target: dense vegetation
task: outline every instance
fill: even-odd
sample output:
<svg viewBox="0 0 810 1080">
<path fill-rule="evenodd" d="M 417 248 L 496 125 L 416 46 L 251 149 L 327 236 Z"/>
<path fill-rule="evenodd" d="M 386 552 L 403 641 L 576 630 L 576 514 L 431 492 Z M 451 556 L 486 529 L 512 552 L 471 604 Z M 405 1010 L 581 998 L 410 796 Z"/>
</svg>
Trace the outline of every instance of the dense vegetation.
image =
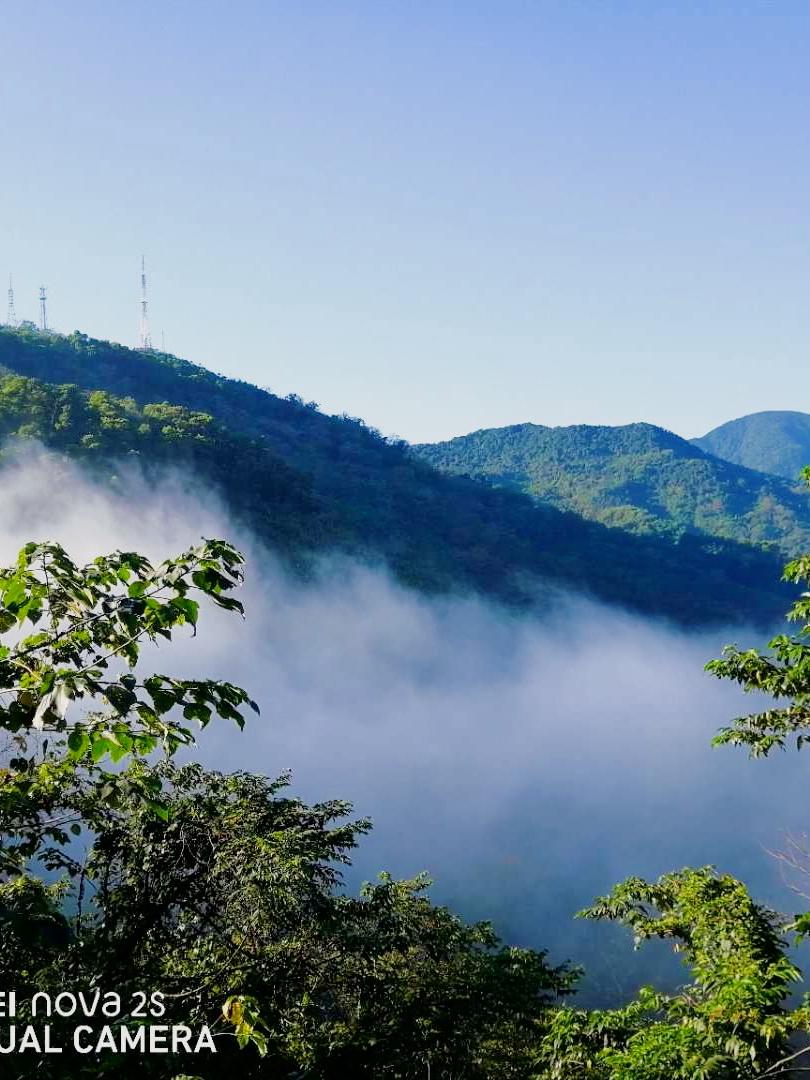
<svg viewBox="0 0 810 1080">
<path fill-rule="evenodd" d="M 99 475 L 118 475 L 121 460 L 135 457 L 148 470 L 174 463 L 190 467 L 266 540 L 302 569 L 314 553 L 335 549 L 384 563 L 406 584 L 429 591 L 476 591 L 514 604 L 536 604 L 549 585 L 573 588 L 638 610 L 666 615 L 688 623 L 746 619 L 769 623 L 784 609 L 784 594 L 775 583 L 778 563 L 772 555 L 735 541 L 697 536 L 646 536 L 592 522 L 514 491 L 440 473 L 400 443 L 390 443 L 355 418 L 323 416 L 312 404 L 284 399 L 170 356 L 139 352 L 77 334 L 66 337 L 0 328 L 0 434 L 18 444 L 34 438 L 93 467 Z"/>
<path fill-rule="evenodd" d="M 57 544 L 26 544 L 15 564 L 0 570 L 0 728 L 6 738 L 0 765 L 0 985 L 17 993 L 15 1024 L 3 1023 L 4 1075 L 21 1080 L 115 1076 L 161 1080 L 224 1080 L 228 1077 L 336 1080 L 351 1077 L 447 1080 L 755 1080 L 801 1075 L 809 1058 L 810 1003 L 791 1001 L 801 974 L 787 953 L 790 938 L 810 932 L 810 913 L 787 921 L 753 901 L 741 883 L 710 868 L 679 870 L 653 882 L 631 877 L 581 914 L 625 923 L 639 942 L 656 937 L 672 942 L 690 969 L 689 983 L 671 994 L 647 987 L 620 1009 L 584 1010 L 570 1001 L 579 972 L 536 951 L 502 946 L 487 924 L 468 925 L 427 898 L 424 880 L 396 881 L 384 875 L 356 897 L 342 891 L 340 867 L 369 826 L 337 800 L 310 806 L 285 794 L 285 782 L 245 773 L 227 775 L 173 762 L 174 751 L 192 741 L 191 727 L 225 719 L 244 725 L 246 708 L 259 709 L 245 690 L 227 682 L 143 673 L 142 645 L 198 626 L 203 600 L 240 613 L 241 556 L 227 542 L 212 540 L 156 566 L 135 553 L 117 552 L 78 567 Z M 775 695 L 777 706 L 722 730 L 717 741 L 745 744 L 760 754 L 810 733 L 810 594 L 805 592 L 789 613 L 801 630 L 772 640 L 769 653 L 733 649 L 709 667 L 717 675 Z M 63 1048 L 59 1055 L 43 1054 L 45 1018 L 33 1013 L 32 996 L 69 992 L 97 1010 L 92 1016 L 49 1016 L 50 1044 Z M 138 1035 L 175 1026 L 187 1041 L 174 1050 L 140 1052 Z M 790 581 L 810 585 L 809 555 L 787 567 Z"/>
<path fill-rule="evenodd" d="M 491 483 L 531 495 L 534 499 L 634 533 L 679 537 L 690 533 L 756 544 L 773 543 L 788 556 L 810 547 L 810 501 L 806 492 L 783 481 L 710 456 L 678 436 L 648 424 L 609 427 L 577 426 L 557 428 L 523 424 L 504 428 L 483 430 L 439 444 L 416 447 L 424 459 L 447 473 L 480 477 Z"/>
<path fill-rule="evenodd" d="M 753 469 L 795 480 L 810 459 L 810 415 L 793 411 L 765 411 L 737 419 L 724 424 L 692 442 L 705 451 L 725 460 Z"/>
<path fill-rule="evenodd" d="M 0 439 L 5 443 L 6 456 L 23 450 L 33 439 L 88 466 L 98 476 L 112 481 L 127 461 L 136 461 L 145 472 L 153 475 L 169 465 L 180 467 L 224 493 L 236 515 L 260 533 L 280 551 L 293 554 L 310 544 L 309 525 L 317 536 L 318 511 L 307 479 L 289 467 L 261 440 L 229 433 L 208 415 L 164 402 L 138 406 L 133 398 L 119 398 L 101 390 L 86 393 L 74 385 L 54 386 L 12 374 L 0 376 Z M 239 483 L 232 483 L 235 468 L 241 470 Z"/>
</svg>

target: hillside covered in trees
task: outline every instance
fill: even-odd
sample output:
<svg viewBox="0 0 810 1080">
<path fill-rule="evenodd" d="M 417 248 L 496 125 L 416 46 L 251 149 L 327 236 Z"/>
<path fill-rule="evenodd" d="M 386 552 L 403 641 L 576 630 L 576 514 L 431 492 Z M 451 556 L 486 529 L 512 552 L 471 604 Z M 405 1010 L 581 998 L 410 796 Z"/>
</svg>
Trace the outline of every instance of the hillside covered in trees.
<svg viewBox="0 0 810 1080">
<path fill-rule="evenodd" d="M 116 475 L 121 459 L 136 459 L 148 473 L 171 464 L 186 467 L 217 491 L 236 514 L 303 573 L 318 553 L 335 550 L 387 565 L 403 584 L 430 592 L 477 592 L 515 605 L 535 605 L 550 586 L 570 588 L 641 611 L 665 615 L 687 623 L 778 618 L 786 595 L 777 584 L 779 560 L 773 555 L 733 539 L 694 535 L 638 535 L 585 518 L 509 488 L 496 489 L 477 480 L 445 475 L 399 441 L 392 443 L 354 417 L 330 417 L 297 399 L 286 399 L 168 355 L 136 351 L 76 334 L 66 337 L 0 327 L 0 436 L 19 449 L 31 438 L 83 462 L 100 476 Z"/>
<path fill-rule="evenodd" d="M 496 486 L 530 495 L 536 500 L 639 535 L 658 535 L 676 538 L 692 533 L 752 544 L 773 544 L 790 557 L 810 545 L 810 500 L 805 489 L 714 457 L 674 434 L 649 424 L 638 423 L 620 427 L 582 425 L 554 428 L 530 424 L 478 431 L 443 443 L 416 447 L 423 459 L 449 474 L 479 477 Z"/>
<path fill-rule="evenodd" d="M 731 540 L 637 536 L 537 502 L 514 490 L 495 490 L 467 478 L 444 475 L 399 442 L 391 443 L 356 418 L 324 416 L 314 405 L 280 397 L 169 355 L 131 350 L 77 334 L 66 337 L 0 327 L 0 436 L 14 444 L 33 438 L 86 464 L 101 476 L 116 473 L 120 460 L 135 457 L 148 472 L 172 463 L 191 470 L 216 489 L 232 510 L 293 565 L 305 571 L 313 555 L 333 549 L 388 565 L 399 580 L 420 590 L 478 592 L 518 605 L 535 604 L 547 585 L 566 586 L 639 610 L 656 612 L 689 623 L 745 618 L 769 621 L 784 607 L 784 593 L 774 582 L 778 564 L 771 555 Z"/>
</svg>

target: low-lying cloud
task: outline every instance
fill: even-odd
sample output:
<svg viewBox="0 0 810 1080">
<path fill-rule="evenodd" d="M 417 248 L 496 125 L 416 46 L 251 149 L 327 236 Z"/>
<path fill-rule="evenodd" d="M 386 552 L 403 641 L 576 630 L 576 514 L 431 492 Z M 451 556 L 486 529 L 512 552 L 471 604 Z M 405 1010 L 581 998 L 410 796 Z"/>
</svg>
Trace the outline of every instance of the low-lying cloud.
<svg viewBox="0 0 810 1080">
<path fill-rule="evenodd" d="M 758 635 L 743 631 L 688 633 L 570 596 L 542 620 L 519 618 L 477 599 L 430 600 L 405 590 L 381 572 L 344 561 L 325 561 L 315 583 L 292 582 L 256 540 L 231 522 L 222 505 L 181 476 L 169 476 L 157 487 L 125 467 L 114 491 L 91 482 L 77 467 L 43 452 L 4 468 L 0 554 L 6 562 L 27 539 L 55 538 L 79 559 L 119 547 L 138 549 L 156 558 L 175 553 L 205 535 L 231 538 L 248 554 L 247 621 L 217 612 L 205 613 L 196 639 L 161 649 L 153 664 L 159 670 L 227 677 L 246 686 L 263 708 L 242 734 L 225 723 L 209 728 L 200 738 L 199 757 L 210 766 L 275 773 L 292 769 L 294 791 L 309 799 L 347 798 L 376 825 L 357 853 L 353 884 L 385 868 L 403 877 L 426 869 L 436 880 L 432 895 L 473 917 L 491 917 L 509 940 L 550 948 L 553 958 L 585 961 L 603 986 L 635 977 L 630 946 L 605 929 L 571 921 L 572 913 L 623 876 L 712 863 L 745 879 L 759 897 L 780 907 L 792 904 L 764 847 L 779 846 L 781 832 L 805 828 L 805 762 L 797 754 L 751 763 L 742 751 L 709 747 L 716 728 L 756 703 L 704 674 L 702 665 L 730 639 L 756 644 Z"/>
</svg>

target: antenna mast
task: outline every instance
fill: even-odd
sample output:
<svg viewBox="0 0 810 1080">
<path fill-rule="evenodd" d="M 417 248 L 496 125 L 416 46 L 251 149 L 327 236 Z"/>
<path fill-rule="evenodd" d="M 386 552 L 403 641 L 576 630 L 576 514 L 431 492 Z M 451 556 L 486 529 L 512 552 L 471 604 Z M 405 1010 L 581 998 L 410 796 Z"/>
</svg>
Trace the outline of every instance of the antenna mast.
<svg viewBox="0 0 810 1080">
<path fill-rule="evenodd" d="M 138 347 L 140 350 L 147 351 L 152 349 L 151 335 L 149 326 L 146 276 L 145 267 L 145 257 L 142 255 L 141 280 L 140 323 L 139 334 L 139 343 Z"/>
<path fill-rule="evenodd" d="M 15 309 L 14 292 L 12 278 L 9 274 L 8 303 L 6 324 L 12 327 L 17 326 L 17 321 Z"/>
<path fill-rule="evenodd" d="M 39 293 L 40 307 L 40 328 L 43 333 L 48 331 L 46 304 L 46 288 L 44 285 L 40 287 Z"/>
</svg>

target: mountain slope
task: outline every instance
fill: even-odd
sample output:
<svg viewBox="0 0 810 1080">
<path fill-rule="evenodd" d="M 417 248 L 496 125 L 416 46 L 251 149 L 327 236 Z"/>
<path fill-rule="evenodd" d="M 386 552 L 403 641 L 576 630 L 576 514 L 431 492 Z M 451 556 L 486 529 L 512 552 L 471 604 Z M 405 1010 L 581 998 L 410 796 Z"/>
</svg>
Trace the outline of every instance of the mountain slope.
<svg viewBox="0 0 810 1080">
<path fill-rule="evenodd" d="M 126 349 L 77 334 L 66 337 L 0 328 L 0 369 L 7 371 L 0 384 L 0 435 L 23 448 L 32 437 L 107 476 L 117 473 L 119 458 L 135 456 L 150 470 L 176 463 L 188 467 L 218 491 L 236 513 L 291 562 L 304 569 L 319 552 L 337 550 L 387 565 L 404 584 L 429 591 L 475 592 L 516 604 L 534 604 L 547 585 L 571 588 L 642 611 L 667 615 L 687 623 L 779 617 L 786 604 L 785 590 L 778 585 L 779 560 L 753 548 L 687 536 L 676 543 L 657 537 L 634 536 L 533 501 L 523 494 L 440 473 L 400 443 L 389 443 L 355 418 L 326 416 L 296 400 L 287 400 L 172 357 Z"/>
<path fill-rule="evenodd" d="M 206 414 L 162 402 L 139 407 L 132 398 L 118 398 L 103 390 L 83 391 L 74 385 L 53 386 L 20 375 L 0 374 L 0 442 L 5 447 L 0 459 L 23 453 L 33 439 L 85 465 L 100 478 L 116 480 L 121 464 L 134 461 L 149 475 L 156 475 L 167 466 L 182 468 L 218 490 L 241 520 L 264 536 L 282 554 L 294 556 L 307 541 L 309 531 L 302 523 L 318 521 L 318 507 L 307 478 L 293 469 L 260 440 L 230 433 Z M 241 482 L 232 483 L 237 473 Z"/>
<path fill-rule="evenodd" d="M 774 543 L 788 556 L 810 548 L 810 496 L 783 481 L 715 458 L 674 434 L 648 424 L 634 424 L 623 427 L 576 426 L 559 428 L 525 424 L 505 428 L 483 430 L 442 443 L 415 447 L 424 460 L 448 473 L 481 477 L 491 483 L 528 494 L 542 503 L 577 512 L 588 518 L 640 534 L 670 535 L 699 534 L 753 544 Z"/>
<path fill-rule="evenodd" d="M 802 469 L 810 464 L 810 415 L 792 411 L 765 411 L 740 418 L 719 426 L 700 438 L 692 440 L 693 444 L 707 452 L 736 464 L 796 481 Z"/>
</svg>

